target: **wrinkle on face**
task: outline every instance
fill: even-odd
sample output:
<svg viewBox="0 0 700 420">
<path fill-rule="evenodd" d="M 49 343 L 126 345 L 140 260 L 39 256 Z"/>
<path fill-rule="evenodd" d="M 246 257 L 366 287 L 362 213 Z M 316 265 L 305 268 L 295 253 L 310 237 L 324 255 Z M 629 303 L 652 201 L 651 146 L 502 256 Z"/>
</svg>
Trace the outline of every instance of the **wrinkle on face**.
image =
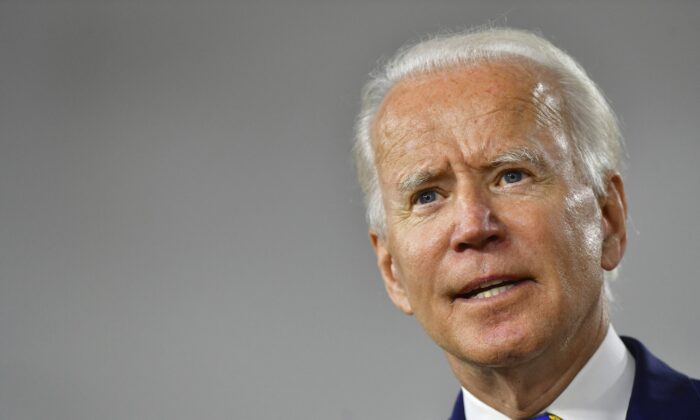
<svg viewBox="0 0 700 420">
<path fill-rule="evenodd" d="M 562 149 L 568 151 L 569 149 L 569 144 L 564 134 L 565 126 L 566 122 L 564 121 L 560 95 L 552 86 L 543 82 L 538 82 L 533 89 L 532 94 L 532 98 L 535 103 L 537 120 L 538 126 L 554 129 L 555 134 L 555 138 Z"/>
<path fill-rule="evenodd" d="M 490 129 L 482 124 L 487 118 L 502 112 L 512 112 L 525 120 L 534 119 L 539 127 L 552 131 L 558 143 L 564 150 L 568 150 L 568 143 L 564 134 L 564 121 L 560 106 L 561 100 L 552 75 L 545 70 L 514 58 L 507 66 L 502 63 L 488 63 L 457 68 L 453 71 L 445 71 L 413 76 L 398 82 L 386 97 L 372 128 L 375 147 L 375 163 L 379 168 L 385 160 L 394 160 L 416 149 L 411 139 L 422 140 L 433 135 L 437 127 L 451 127 L 451 140 L 462 140 L 468 137 L 469 131 Z M 438 88 L 425 94 L 425 88 L 418 99 L 415 93 L 422 86 L 428 83 L 442 85 Z M 466 150 L 465 154 L 482 154 L 490 145 L 485 143 L 472 150 Z M 463 77 L 466 72 L 477 89 L 464 89 Z M 428 114 L 434 118 L 428 119 L 412 119 L 409 115 Z M 387 102 L 392 104 L 391 108 L 386 107 Z M 484 67 L 488 68 L 487 72 L 482 71 Z M 471 123 L 465 126 L 465 120 Z M 474 145 L 465 144 L 468 148 Z"/>
<path fill-rule="evenodd" d="M 530 148 L 547 157 L 546 161 L 556 163 L 567 162 L 565 149 L 555 157 L 540 147 L 544 137 L 552 138 L 559 134 L 548 126 L 543 126 L 537 95 L 545 95 L 545 83 L 533 76 L 514 78 L 506 67 L 494 69 L 497 77 L 502 70 L 505 74 L 495 78 L 485 77 L 483 69 L 459 69 L 453 73 L 420 76 L 399 82 L 389 94 L 379 112 L 374 127 L 375 159 L 380 177 L 380 184 L 395 186 L 390 189 L 382 188 L 387 217 L 394 215 L 401 223 L 411 215 L 405 203 L 387 196 L 386 191 L 403 192 L 409 190 L 408 185 L 428 177 L 455 176 L 461 172 L 482 172 L 493 169 L 494 165 L 483 163 L 494 161 L 510 147 L 509 140 L 529 138 Z M 456 157 L 438 162 L 434 155 L 436 148 L 451 150 L 443 155 Z M 471 84 L 465 89 L 464 72 L 474 76 Z M 433 89 L 417 89 L 429 82 L 437 86 Z M 469 141 L 477 135 L 480 141 Z"/>
</svg>

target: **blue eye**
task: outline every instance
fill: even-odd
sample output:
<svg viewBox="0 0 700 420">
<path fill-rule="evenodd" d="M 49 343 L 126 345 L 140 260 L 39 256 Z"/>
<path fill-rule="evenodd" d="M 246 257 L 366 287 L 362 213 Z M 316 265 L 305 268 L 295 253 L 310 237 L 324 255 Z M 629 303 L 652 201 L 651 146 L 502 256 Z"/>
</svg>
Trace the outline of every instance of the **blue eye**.
<svg viewBox="0 0 700 420">
<path fill-rule="evenodd" d="M 432 190 L 428 190 L 420 193 L 417 199 L 417 202 L 421 204 L 428 204 L 435 201 L 437 198 L 437 194 L 436 192 Z"/>
<path fill-rule="evenodd" d="M 502 178 L 504 182 L 508 184 L 515 183 L 521 181 L 523 177 L 523 173 L 521 171 L 511 170 L 513 171 L 508 171 L 503 174 Z"/>
</svg>

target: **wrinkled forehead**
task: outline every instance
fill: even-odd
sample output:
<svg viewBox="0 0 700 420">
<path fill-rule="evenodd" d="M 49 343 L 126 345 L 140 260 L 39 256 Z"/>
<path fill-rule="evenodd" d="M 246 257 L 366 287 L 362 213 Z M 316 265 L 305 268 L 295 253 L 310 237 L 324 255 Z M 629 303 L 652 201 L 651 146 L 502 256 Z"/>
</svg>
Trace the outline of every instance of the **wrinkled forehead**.
<svg viewBox="0 0 700 420">
<path fill-rule="evenodd" d="M 485 61 L 407 77 L 396 83 L 386 96 L 377 114 L 372 130 L 373 145 L 379 154 L 389 146 L 386 142 L 430 132 L 436 126 L 464 125 L 465 121 L 500 111 L 510 111 L 510 115 L 517 115 L 541 127 L 562 129 L 564 124 L 561 96 L 553 72 L 527 60 L 510 58 L 493 61 Z"/>
</svg>

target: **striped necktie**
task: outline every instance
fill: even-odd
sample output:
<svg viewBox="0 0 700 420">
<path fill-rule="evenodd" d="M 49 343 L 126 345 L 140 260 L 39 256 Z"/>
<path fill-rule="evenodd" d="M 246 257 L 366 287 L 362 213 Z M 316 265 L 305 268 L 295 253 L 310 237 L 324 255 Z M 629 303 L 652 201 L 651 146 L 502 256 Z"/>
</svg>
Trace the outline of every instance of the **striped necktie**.
<svg viewBox="0 0 700 420">
<path fill-rule="evenodd" d="M 549 413 L 545 413 L 531 418 L 528 420 L 563 420 L 562 418 L 553 414 Z"/>
</svg>

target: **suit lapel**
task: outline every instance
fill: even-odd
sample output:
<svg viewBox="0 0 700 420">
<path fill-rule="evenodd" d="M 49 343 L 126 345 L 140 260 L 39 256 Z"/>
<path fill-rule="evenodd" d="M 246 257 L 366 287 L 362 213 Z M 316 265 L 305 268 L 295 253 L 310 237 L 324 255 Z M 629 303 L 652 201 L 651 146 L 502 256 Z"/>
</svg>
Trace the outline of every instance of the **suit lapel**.
<svg viewBox="0 0 700 420">
<path fill-rule="evenodd" d="M 452 413 L 448 420 L 466 420 L 465 417 L 464 407 L 463 400 L 463 394 L 461 389 L 454 405 Z"/>
<path fill-rule="evenodd" d="M 653 355 L 638 341 L 629 337 L 621 337 L 626 346 L 635 358 L 635 376 L 633 389 L 627 414 L 627 420 L 663 419 L 697 419 L 700 414 L 700 397 L 698 390 L 700 383 L 674 370 Z"/>
</svg>

